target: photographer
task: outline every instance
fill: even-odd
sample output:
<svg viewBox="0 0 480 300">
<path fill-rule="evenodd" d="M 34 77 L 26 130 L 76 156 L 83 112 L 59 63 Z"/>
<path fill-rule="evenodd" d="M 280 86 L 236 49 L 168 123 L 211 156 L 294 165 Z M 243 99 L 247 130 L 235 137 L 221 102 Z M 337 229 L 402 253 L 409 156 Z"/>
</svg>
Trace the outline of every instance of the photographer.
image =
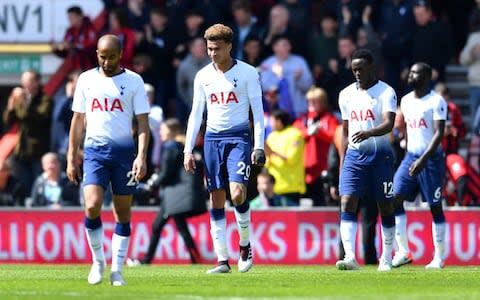
<svg viewBox="0 0 480 300">
<path fill-rule="evenodd" d="M 183 171 L 183 157 L 184 139 L 182 126 L 178 119 L 171 118 L 164 121 L 160 127 L 160 135 L 162 142 L 161 168 L 148 179 L 146 184 L 140 186 L 144 191 L 151 192 L 159 188 L 162 193 L 162 198 L 159 211 L 152 225 L 152 233 L 147 252 L 141 260 L 133 259 L 128 259 L 126 263 L 130 266 L 136 266 L 142 264 L 151 264 L 155 254 L 156 249 L 160 239 L 160 233 L 170 218 L 174 219 L 177 229 L 181 234 L 190 255 L 191 263 L 198 263 L 200 259 L 197 249 L 189 231 L 186 218 L 206 212 L 206 200 L 207 198 L 203 184 L 201 175 L 198 170 L 193 175 Z M 202 159 L 200 154 L 198 160 Z"/>
</svg>

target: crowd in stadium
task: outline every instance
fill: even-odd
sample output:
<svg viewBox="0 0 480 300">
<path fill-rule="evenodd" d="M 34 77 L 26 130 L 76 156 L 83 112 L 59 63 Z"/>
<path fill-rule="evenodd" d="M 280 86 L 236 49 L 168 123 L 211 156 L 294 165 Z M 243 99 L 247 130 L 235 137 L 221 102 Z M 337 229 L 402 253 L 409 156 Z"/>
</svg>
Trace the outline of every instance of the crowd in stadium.
<svg viewBox="0 0 480 300">
<path fill-rule="evenodd" d="M 251 201 L 252 208 L 266 208 L 272 206 L 296 206 L 308 203 L 314 206 L 338 206 L 338 154 L 341 122 L 338 101 L 338 92 L 355 80 L 351 70 L 351 55 L 358 48 L 368 48 L 374 53 L 378 68 L 378 77 L 396 90 L 398 100 L 411 89 L 406 83 L 409 66 L 420 61 L 430 64 L 433 70 L 431 86 L 448 101 L 449 114 L 442 146 L 447 156 L 447 174 L 444 195 L 449 205 L 480 205 L 478 160 L 474 166 L 459 153 L 467 135 L 476 145 L 469 150 L 479 152 L 480 126 L 480 1 L 370 0 L 357 1 L 349 0 L 239 0 L 191 1 L 104 0 L 107 13 L 104 27 L 98 31 L 79 6 L 70 7 L 67 12 L 70 25 L 61 44 L 52 44 L 52 52 L 72 62 L 72 70 L 61 89 L 53 98 L 43 94 L 40 75 L 35 71 L 26 70 L 22 75 L 19 86 L 12 90 L 3 114 L 2 134 L 6 136 L 12 128 L 18 129 L 18 143 L 8 157 L 0 161 L 0 206 L 25 206 L 57 208 L 82 205 L 82 195 L 77 186 L 69 182 L 64 173 L 70 123 L 72 117 L 71 104 L 79 72 L 95 67 L 97 39 L 104 33 L 116 34 L 123 43 L 122 66 L 142 75 L 151 106 L 149 120 L 152 134 L 147 182 L 161 165 L 159 128 L 164 119 L 177 118 L 185 128 L 192 103 L 193 82 L 196 72 L 211 61 L 207 54 L 203 33 L 208 26 L 217 23 L 229 25 L 234 32 L 232 56 L 255 66 L 259 73 L 262 88 L 266 130 L 265 152 L 269 158 L 264 168 L 252 168 L 247 198 Z M 467 122 L 451 97 L 446 79 L 446 67 L 449 63 L 467 65 L 470 90 L 470 112 Z M 396 154 L 396 166 L 401 162 L 405 148 L 404 129 L 397 125 L 391 133 L 391 142 Z M 148 189 L 139 189 L 135 205 L 159 204 Z"/>
</svg>

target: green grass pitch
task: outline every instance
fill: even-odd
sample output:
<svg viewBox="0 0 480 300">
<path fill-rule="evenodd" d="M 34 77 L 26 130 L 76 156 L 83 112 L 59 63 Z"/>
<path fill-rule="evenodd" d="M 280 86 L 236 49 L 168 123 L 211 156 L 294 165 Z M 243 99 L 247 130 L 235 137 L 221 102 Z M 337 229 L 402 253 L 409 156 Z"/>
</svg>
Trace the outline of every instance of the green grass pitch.
<svg viewBox="0 0 480 300">
<path fill-rule="evenodd" d="M 89 265 L 20 265 L 6 264 L 0 266 L 0 300 L 15 299 L 141 299 L 184 299 L 188 300 L 215 299 L 230 299 L 234 300 L 251 299 L 420 299 L 480 299 L 480 267 L 458 267 L 450 266 L 438 271 L 425 270 L 422 266 L 407 266 L 384 273 L 377 272 L 374 266 L 362 267 L 360 271 L 337 271 L 334 266 L 262 266 L 256 265 L 250 272 L 242 274 L 237 272 L 235 265 L 231 274 L 208 275 L 204 273 L 211 265 L 156 265 L 131 268 L 125 267 L 123 274 L 129 285 L 121 287 L 110 286 L 108 280 L 109 272 L 105 272 L 104 281 L 96 286 L 89 286 L 86 280 L 89 269 Z"/>
</svg>

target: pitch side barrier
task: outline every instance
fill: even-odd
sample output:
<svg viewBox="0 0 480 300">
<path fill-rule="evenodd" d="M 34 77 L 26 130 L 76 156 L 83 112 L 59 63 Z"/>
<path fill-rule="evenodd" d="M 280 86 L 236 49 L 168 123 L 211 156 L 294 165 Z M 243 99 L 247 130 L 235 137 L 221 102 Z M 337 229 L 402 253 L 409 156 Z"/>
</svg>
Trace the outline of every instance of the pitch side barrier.
<svg viewBox="0 0 480 300">
<path fill-rule="evenodd" d="M 325 208 L 282 208 L 252 211 L 253 224 L 251 238 L 255 264 L 334 264 L 338 257 L 339 249 L 339 213 L 337 207 Z M 0 263 L 90 263 L 91 259 L 84 231 L 83 220 L 83 212 L 81 208 L 58 211 L 39 209 L 2 209 L 0 211 Z M 446 247 L 447 257 L 447 265 L 480 265 L 480 208 L 446 207 L 447 231 Z M 415 264 L 427 264 L 433 255 L 433 244 L 431 236 L 431 216 L 428 209 L 420 208 L 408 208 L 408 221 L 407 230 Z M 134 207 L 132 218 L 132 231 L 128 257 L 141 257 L 147 249 L 152 224 L 158 208 Z M 154 264 L 190 264 L 189 255 L 173 223 L 168 223 L 162 234 L 161 242 L 157 249 Z M 209 232 L 209 218 L 208 213 L 189 219 L 189 226 L 204 263 L 215 263 L 215 257 Z M 238 258 L 238 235 L 233 210 L 227 208 L 227 231 L 229 252 L 233 261 Z M 115 225 L 112 212 L 104 209 L 102 217 L 106 237 L 104 245 L 107 259 L 111 258 L 111 238 Z M 357 242 L 357 255 L 361 262 L 363 256 L 361 243 Z M 377 229 L 377 248 L 380 248 L 380 228 L 378 224 Z"/>
</svg>

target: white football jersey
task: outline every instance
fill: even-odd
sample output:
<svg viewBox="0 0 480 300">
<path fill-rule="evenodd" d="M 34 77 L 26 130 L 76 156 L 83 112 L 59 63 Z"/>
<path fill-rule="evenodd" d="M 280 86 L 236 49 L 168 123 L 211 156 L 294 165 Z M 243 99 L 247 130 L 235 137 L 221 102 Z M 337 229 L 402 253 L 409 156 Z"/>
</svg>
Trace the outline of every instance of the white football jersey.
<svg viewBox="0 0 480 300">
<path fill-rule="evenodd" d="M 255 68 L 241 61 L 234 60 L 234 64 L 229 70 L 224 73 L 217 72 L 213 63 L 211 63 L 200 70 L 195 76 L 192 109 L 189 119 L 186 138 L 185 152 L 191 152 L 200 127 L 205 106 L 207 110 L 207 118 L 206 129 L 207 133 L 212 133 L 219 136 L 223 134 L 238 132 L 243 132 L 249 129 L 249 111 L 251 106 L 254 122 L 255 149 L 263 149 L 264 143 L 264 131 L 262 97 L 262 93 L 258 73 Z"/>
<path fill-rule="evenodd" d="M 407 133 L 407 151 L 417 155 L 422 155 L 430 143 L 435 133 L 433 124 L 435 120 L 447 120 L 447 104 L 442 96 L 432 91 L 420 99 L 416 97 L 413 91 L 403 97 L 401 101 L 401 108 L 406 125 Z"/>
<path fill-rule="evenodd" d="M 356 132 L 371 129 L 380 125 L 383 121 L 382 113 L 387 112 L 396 112 L 396 107 L 397 103 L 395 91 L 389 85 L 379 80 L 376 84 L 367 90 L 360 90 L 356 82 L 351 84 L 342 90 L 339 95 L 339 106 L 341 111 L 342 119 L 348 121 L 349 140 L 348 149 L 358 151 L 360 155 L 366 158 L 366 162 L 374 159 L 378 153 L 391 152 L 391 146 L 387 135 L 371 137 L 359 143 L 354 143 L 351 138 Z"/>
<path fill-rule="evenodd" d="M 123 72 L 112 77 L 107 77 L 100 73 L 98 67 L 84 72 L 79 76 L 75 92 L 72 107 L 72 111 L 80 113 L 85 113 L 87 126 L 86 124 L 85 148 L 91 146 L 108 147 L 113 149 L 127 147 L 133 146 L 132 126 L 132 122 L 134 115 L 149 113 L 150 109 L 145 90 L 143 80 L 138 74 L 126 69 Z"/>
</svg>

